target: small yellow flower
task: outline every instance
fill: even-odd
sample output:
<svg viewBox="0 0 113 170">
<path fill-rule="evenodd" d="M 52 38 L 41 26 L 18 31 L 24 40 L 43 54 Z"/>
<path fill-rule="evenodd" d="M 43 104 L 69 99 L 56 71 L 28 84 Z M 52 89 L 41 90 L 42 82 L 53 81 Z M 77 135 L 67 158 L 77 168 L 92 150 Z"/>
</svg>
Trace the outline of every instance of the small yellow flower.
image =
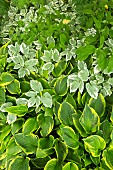
<svg viewBox="0 0 113 170">
<path fill-rule="evenodd" d="M 106 3 L 105 8 L 107 11 L 108 9 L 108 5 Z"/>
<path fill-rule="evenodd" d="M 67 24 L 71 22 L 71 20 L 63 19 L 62 23 L 63 21 L 63 24 Z"/>
</svg>

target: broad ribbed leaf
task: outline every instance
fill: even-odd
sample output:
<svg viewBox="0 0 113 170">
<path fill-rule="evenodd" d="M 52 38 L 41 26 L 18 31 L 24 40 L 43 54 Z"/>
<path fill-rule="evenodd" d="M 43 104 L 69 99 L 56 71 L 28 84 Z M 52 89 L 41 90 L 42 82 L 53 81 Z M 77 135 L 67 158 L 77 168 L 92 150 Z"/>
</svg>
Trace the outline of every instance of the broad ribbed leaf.
<svg viewBox="0 0 113 170">
<path fill-rule="evenodd" d="M 38 139 L 34 134 L 24 135 L 23 133 L 19 133 L 14 135 L 16 143 L 20 146 L 25 153 L 30 154 L 34 154 L 32 153 L 36 152 L 37 147 L 38 143 Z"/>
<path fill-rule="evenodd" d="M 67 92 L 68 88 L 67 87 L 67 77 L 62 76 L 62 77 L 59 78 L 56 82 L 54 86 L 55 91 L 57 95 L 64 96 Z"/>
<path fill-rule="evenodd" d="M 89 133 L 96 132 L 97 131 L 99 127 L 100 119 L 98 115 L 93 108 L 89 107 L 86 103 L 86 105 L 82 114 L 79 120 L 81 125 L 84 129 L 86 132 L 86 133 L 91 134 Z"/>
<path fill-rule="evenodd" d="M 102 149 L 103 151 L 106 146 L 106 144 L 104 140 L 101 136 L 97 135 L 92 135 L 88 137 L 84 139 L 83 139 L 86 151 L 90 153 L 92 153 L 90 154 L 94 157 L 98 157 L 101 153 Z"/>
<path fill-rule="evenodd" d="M 75 111 L 74 110 L 73 106 L 67 102 L 64 101 L 60 106 L 58 112 L 58 117 L 61 123 L 65 125 L 69 125 L 67 126 L 72 125 L 73 125 L 72 115 L 73 115 Z"/>
<path fill-rule="evenodd" d="M 78 166 L 74 163 L 70 162 L 66 163 L 63 167 L 63 170 L 79 170 Z"/>
<path fill-rule="evenodd" d="M 55 159 L 50 159 L 52 160 L 48 161 L 44 168 L 44 170 L 62 170 L 62 165 L 59 165 L 57 159 L 53 158 Z"/>
<path fill-rule="evenodd" d="M 30 170 L 29 162 L 29 158 L 27 157 L 25 158 L 21 156 L 17 156 L 16 158 L 12 160 L 9 166 L 9 169 L 12 170 Z"/>
<path fill-rule="evenodd" d="M 67 126 L 66 126 L 62 128 L 61 129 L 60 134 L 62 138 L 67 145 L 69 147 L 73 149 L 77 149 L 79 146 L 79 141 L 78 143 L 79 138 L 77 134 L 75 134 L 75 132 L 71 127 Z"/>
<path fill-rule="evenodd" d="M 13 106 L 6 108 L 6 111 L 9 113 L 14 114 L 18 116 L 24 116 L 28 111 L 28 109 L 26 105 L 19 105 L 17 106 Z"/>
</svg>

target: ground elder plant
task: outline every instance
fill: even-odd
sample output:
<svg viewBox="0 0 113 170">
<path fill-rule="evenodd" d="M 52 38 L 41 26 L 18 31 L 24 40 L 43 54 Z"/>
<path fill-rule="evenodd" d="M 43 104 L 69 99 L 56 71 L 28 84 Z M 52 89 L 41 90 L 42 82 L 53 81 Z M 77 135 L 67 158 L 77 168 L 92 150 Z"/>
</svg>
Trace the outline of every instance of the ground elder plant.
<svg viewBox="0 0 113 170">
<path fill-rule="evenodd" d="M 113 169 L 113 91 L 113 21 L 113 4 L 112 0 L 97 1 L 89 0 L 82 1 L 66 0 L 55 0 L 51 1 L 47 0 L 29 0 L 11 0 L 9 9 L 6 14 L 1 19 L 1 32 L 0 36 L 1 40 L 0 55 L 0 169 L 3 170 L 56 170 L 109 170 Z"/>
</svg>

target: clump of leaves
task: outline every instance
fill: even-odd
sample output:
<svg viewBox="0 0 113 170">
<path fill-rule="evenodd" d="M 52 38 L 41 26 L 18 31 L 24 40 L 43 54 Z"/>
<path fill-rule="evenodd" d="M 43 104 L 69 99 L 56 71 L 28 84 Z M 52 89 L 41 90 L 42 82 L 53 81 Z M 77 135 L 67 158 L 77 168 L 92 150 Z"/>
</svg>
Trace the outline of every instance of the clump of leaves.
<svg viewBox="0 0 113 170">
<path fill-rule="evenodd" d="M 1 38 L 4 45 L 0 49 L 0 149 L 0 169 L 4 169 L 13 170 L 17 169 L 30 170 L 40 169 L 49 170 L 60 170 L 73 169 L 77 170 L 92 169 L 103 169 L 107 170 L 113 168 L 112 158 L 113 154 L 113 110 L 112 106 L 113 102 L 112 95 L 113 84 L 112 65 L 112 0 L 110 0 L 109 5 L 107 0 L 94 2 L 95 1 L 76 1 L 70 0 L 66 1 L 62 0 L 45 1 L 30 1 L 26 0 L 22 1 L 18 1 L 12 0 L 10 4 L 10 8 L 8 12 L 9 19 L 1 25 L 3 25 Z"/>
</svg>

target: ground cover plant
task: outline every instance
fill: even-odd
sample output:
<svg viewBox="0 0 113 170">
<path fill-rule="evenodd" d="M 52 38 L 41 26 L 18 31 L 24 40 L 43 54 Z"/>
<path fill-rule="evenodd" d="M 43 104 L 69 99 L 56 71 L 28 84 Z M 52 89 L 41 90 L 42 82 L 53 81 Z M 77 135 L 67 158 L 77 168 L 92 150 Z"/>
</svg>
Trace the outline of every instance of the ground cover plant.
<svg viewBox="0 0 113 170">
<path fill-rule="evenodd" d="M 0 28 L 1 32 L 0 37 L 1 41 L 0 46 L 0 169 L 5 170 L 43 170 L 109 170 L 113 169 L 113 78 L 113 0 L 84 0 L 52 0 L 12 0 L 9 2 L 3 0 L 3 5 L 6 12 L 2 11 L 6 15 L 2 15 Z"/>
</svg>

